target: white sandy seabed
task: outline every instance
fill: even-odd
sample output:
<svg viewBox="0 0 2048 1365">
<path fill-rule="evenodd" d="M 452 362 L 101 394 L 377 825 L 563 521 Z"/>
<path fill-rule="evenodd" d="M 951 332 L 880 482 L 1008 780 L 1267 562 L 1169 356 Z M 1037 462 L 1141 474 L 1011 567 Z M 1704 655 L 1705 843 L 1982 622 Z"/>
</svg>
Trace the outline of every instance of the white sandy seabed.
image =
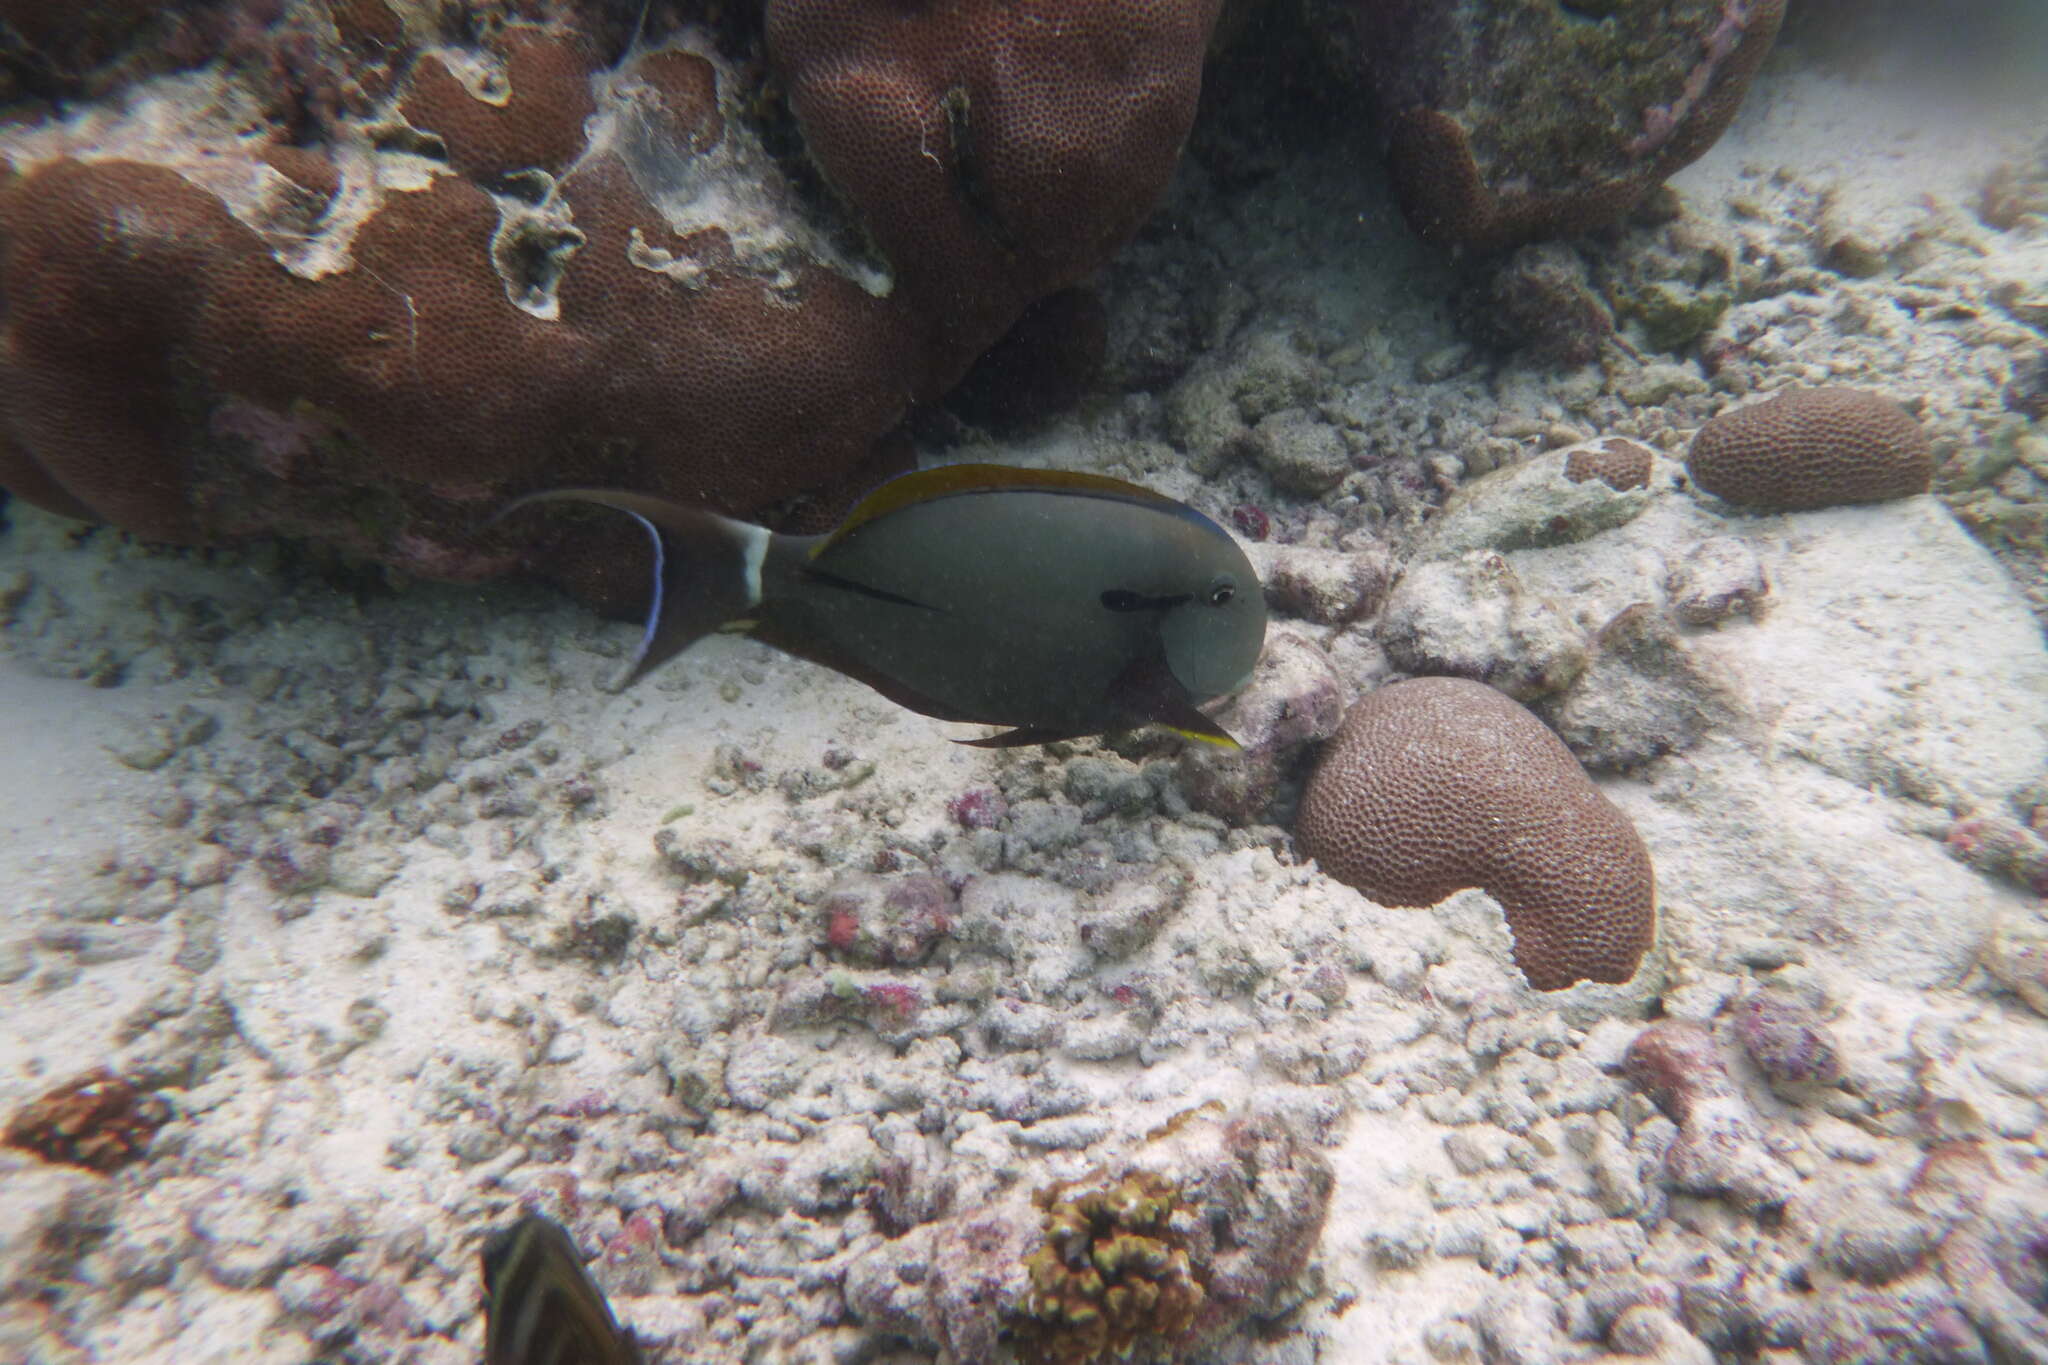
<svg viewBox="0 0 2048 1365">
<path fill-rule="evenodd" d="M 2048 942 L 2040 899 L 1951 855 L 1953 819 L 2048 800 L 2048 653 L 2019 586 L 1934 498 L 1791 517 L 1732 517 L 1682 490 L 1668 465 L 1619 527 L 1505 558 L 1529 594 L 1580 637 L 1662 587 L 1675 564 L 1752 565 L 1770 580 L 1769 611 L 1683 631 L 1655 688 L 1593 670 L 1584 685 L 1698 727 L 1690 745 L 1601 783 L 1637 823 L 1658 865 L 1664 942 L 1638 990 L 1537 996 L 1520 984 L 1493 904 L 1468 892 L 1435 911 L 1381 909 L 1296 862 L 1281 835 L 1188 812 L 1169 747 L 985 754 L 845 680 L 740 641 L 713 640 L 626 696 L 599 690 L 633 633 L 533 592 L 419 586 L 354 598 L 258 549 L 204 559 L 151 553 L 15 506 L 0 546 L 1 1115 L 96 1065 L 154 1084 L 175 1112 L 144 1161 L 109 1177 L 0 1150 L 0 1360 L 469 1362 L 480 1349 L 476 1244 L 523 1205 L 560 1217 L 657 1360 L 924 1361 L 939 1349 L 915 1305 L 863 1324 L 843 1286 L 926 1274 L 888 1235 L 1110 1164 L 1178 1113 L 1264 1117 L 1331 1162 L 1335 1188 L 1308 1266 L 1199 1359 L 1350 1362 L 1752 1354 L 1850 1361 L 1877 1324 L 1937 1336 L 1965 1318 L 2011 1360 L 2048 1360 L 2043 1273 L 2023 1249 L 2048 1226 L 2048 986 L 2023 996 Z M 2048 121 L 2023 106 L 1946 125 L 1835 77 L 1772 73 L 1725 142 L 1677 182 L 1701 231 L 1804 283 L 1737 306 L 1746 354 L 1714 377 L 1670 359 L 1622 374 L 1460 367 L 1432 268 L 1352 168 L 1312 162 L 1205 232 L 1240 267 L 1235 320 L 1201 364 L 1228 377 L 1286 334 L 1361 441 L 1414 444 L 1420 467 L 1458 478 L 1461 440 L 1537 453 L 1577 435 L 1623 431 L 1679 457 L 1687 431 L 1748 388 L 1833 378 L 1912 397 L 1945 450 L 2014 436 L 1997 398 L 2023 331 L 1985 299 L 2048 299 L 2048 229 L 1992 230 L 1969 216 L 1976 184 Z M 1137 399 L 989 457 L 1108 469 L 1221 510 L 1258 500 L 1324 569 L 1371 520 L 1350 483 L 1316 506 L 1277 498 L 1248 465 L 1204 485 L 1157 439 L 1158 403 Z M 1732 1083 L 1683 1130 L 1624 1077 L 1620 1061 L 1658 991 L 1663 1015 L 1710 1026 Z M 958 894 L 889 956 L 833 944 L 832 897 L 927 872 Z M 1731 1022 L 1761 990 L 1794 1003 L 1840 1054 L 1838 1081 L 1774 1085 Z M 1915 266 L 1858 280 L 1812 268 L 1817 213 L 1843 214 Z M 1340 629 L 1282 617 L 1275 628 L 1327 649 L 1352 690 L 1386 675 L 1372 621 Z M 2004 1194 L 1932 1196 L 1921 1162 L 1939 1141 L 1966 1140 Z M 1426 383 L 1408 357 L 1452 355 Z M 1407 607 L 1455 617 L 1456 597 Z"/>
</svg>

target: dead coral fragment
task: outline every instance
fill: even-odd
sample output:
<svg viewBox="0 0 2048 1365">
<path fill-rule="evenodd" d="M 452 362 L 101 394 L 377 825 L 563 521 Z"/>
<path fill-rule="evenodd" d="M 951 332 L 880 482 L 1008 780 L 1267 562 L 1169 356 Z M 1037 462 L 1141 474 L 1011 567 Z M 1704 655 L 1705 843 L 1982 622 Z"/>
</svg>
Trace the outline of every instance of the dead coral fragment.
<svg viewBox="0 0 2048 1365">
<path fill-rule="evenodd" d="M 1921 424 L 1899 404 L 1879 394 L 1843 387 L 1789 390 L 1761 403 L 1723 413 L 1707 422 L 1693 438 L 1687 468 L 1700 488 L 1736 505 L 1770 511 L 1811 510 L 1836 506 L 1887 501 L 1929 491 L 1933 456 Z"/>
<path fill-rule="evenodd" d="M 1031 1287 L 1016 1334 L 1018 1357 L 1029 1365 L 1091 1365 L 1095 1362 L 1164 1356 L 1190 1336 L 1205 1295 L 1169 1222 L 1179 1203 L 1176 1187 L 1157 1175 L 1139 1170 L 1112 1186 L 1053 1201 L 1047 1211 L 1045 1244 L 1025 1259 Z"/>
<path fill-rule="evenodd" d="M 138 1091 L 130 1081 L 102 1068 L 78 1077 L 31 1102 L 10 1121 L 3 1136 L 6 1145 L 30 1152 L 48 1160 L 108 1173 L 143 1157 L 154 1132 L 172 1117 L 169 1106 L 158 1096 Z"/>
<path fill-rule="evenodd" d="M 1811 1006 L 1783 992 L 1759 991 L 1740 1003 L 1735 1010 L 1735 1031 L 1746 1053 L 1762 1074 L 1775 1085 L 1833 1084 L 1841 1075 L 1840 1053 L 1829 1026 Z"/>
<path fill-rule="evenodd" d="M 1535 989 L 1557 991 L 1584 979 L 1621 984 L 1632 977 L 1654 937 L 1654 876 L 1647 850 L 1627 817 L 1596 788 L 1561 740 L 1531 713 L 1486 685 L 1451 678 L 1420 678 L 1379 689 L 1354 706 L 1309 785 L 1296 829 L 1301 845 L 1330 875 L 1388 905 L 1432 906 L 1457 890 L 1478 886 L 1503 904 L 1517 964 Z"/>
<path fill-rule="evenodd" d="M 1623 1059 L 1626 1073 L 1679 1128 L 1679 1135 L 1666 1152 L 1662 1179 L 1671 1188 L 1688 1194 L 1725 1197 L 1745 1209 L 1769 1210 L 1783 1207 L 1793 1192 L 1797 1177 L 1766 1147 L 1752 1107 L 1729 1075 L 1712 1037 L 1701 1025 L 1667 1018 L 1647 1026 L 1630 1044 Z"/>
</svg>

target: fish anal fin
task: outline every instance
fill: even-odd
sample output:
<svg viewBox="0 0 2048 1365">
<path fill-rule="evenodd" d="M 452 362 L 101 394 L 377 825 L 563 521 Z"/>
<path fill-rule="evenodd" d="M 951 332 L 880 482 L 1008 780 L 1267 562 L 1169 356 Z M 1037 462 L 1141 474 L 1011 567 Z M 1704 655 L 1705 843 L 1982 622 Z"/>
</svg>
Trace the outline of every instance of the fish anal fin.
<svg viewBox="0 0 2048 1365">
<path fill-rule="evenodd" d="M 843 651 L 829 646 L 816 631 L 789 625 L 772 612 L 755 621 L 748 633 L 750 638 L 798 658 L 812 662 L 859 682 L 905 709 L 940 720 L 958 722 L 975 720 L 887 675 Z"/>
<path fill-rule="evenodd" d="M 987 749 L 1001 749 L 1050 744 L 1084 737 L 1088 732 L 1072 731 L 1026 726 L 978 739 L 953 741 L 963 746 Z"/>
<path fill-rule="evenodd" d="M 1229 749 L 1240 749 L 1239 742 L 1195 705 L 1185 686 L 1174 677 L 1162 654 L 1139 659 L 1123 671 L 1111 685 L 1109 698 L 1137 722 L 1161 725 L 1187 738 Z"/>
</svg>

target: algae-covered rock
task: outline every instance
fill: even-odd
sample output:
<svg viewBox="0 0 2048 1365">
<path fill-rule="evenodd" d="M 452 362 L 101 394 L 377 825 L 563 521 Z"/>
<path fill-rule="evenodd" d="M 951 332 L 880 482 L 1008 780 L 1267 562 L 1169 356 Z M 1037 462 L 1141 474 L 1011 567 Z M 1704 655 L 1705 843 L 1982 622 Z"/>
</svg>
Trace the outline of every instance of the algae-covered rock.
<svg viewBox="0 0 2048 1365">
<path fill-rule="evenodd" d="M 1361 69 L 1385 139 L 1394 183 L 1409 223 L 1426 238 L 1486 251 L 1589 229 L 1621 218 L 1668 175 L 1705 153 L 1727 127 L 1777 34 L 1785 0 L 1736 5 L 1714 0 L 1662 0 L 1658 3 L 1506 4 L 1477 0 L 1422 4 L 1412 0 L 1372 0 L 1352 7 L 1330 6 L 1328 42 Z"/>
<path fill-rule="evenodd" d="M 1601 477 L 1572 479 L 1569 475 L 1575 457 L 1605 455 L 1615 444 L 1632 444 L 1610 437 L 1545 453 L 1495 471 L 1459 488 L 1418 540 L 1414 552 L 1417 559 L 1446 559 L 1477 550 L 1515 550 L 1577 542 L 1630 521 L 1649 504 L 1653 489 L 1667 486 L 1670 478 L 1653 467 L 1646 487 L 1617 488 Z"/>
</svg>

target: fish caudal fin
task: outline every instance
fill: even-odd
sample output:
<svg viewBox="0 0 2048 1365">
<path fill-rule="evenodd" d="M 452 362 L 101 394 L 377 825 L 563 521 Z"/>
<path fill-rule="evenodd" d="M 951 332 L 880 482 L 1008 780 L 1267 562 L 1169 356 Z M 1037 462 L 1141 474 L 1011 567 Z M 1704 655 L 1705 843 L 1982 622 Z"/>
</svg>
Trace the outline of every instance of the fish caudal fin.
<svg viewBox="0 0 2048 1365">
<path fill-rule="evenodd" d="M 591 1278 L 570 1236 L 558 1223 L 531 1212 L 487 1240 L 481 1251 L 487 1321 L 484 1365 L 642 1365 L 643 1358 L 631 1333 L 620 1327 L 604 1295 Z"/>
<path fill-rule="evenodd" d="M 588 503 L 616 509 L 635 519 L 651 540 L 654 559 L 652 592 L 647 622 L 639 645 L 609 688 L 618 691 L 700 638 L 747 617 L 761 602 L 762 567 L 774 535 L 768 529 L 647 495 L 600 489 L 570 489 L 535 494 L 515 500 L 492 520 L 540 503 Z"/>
</svg>

